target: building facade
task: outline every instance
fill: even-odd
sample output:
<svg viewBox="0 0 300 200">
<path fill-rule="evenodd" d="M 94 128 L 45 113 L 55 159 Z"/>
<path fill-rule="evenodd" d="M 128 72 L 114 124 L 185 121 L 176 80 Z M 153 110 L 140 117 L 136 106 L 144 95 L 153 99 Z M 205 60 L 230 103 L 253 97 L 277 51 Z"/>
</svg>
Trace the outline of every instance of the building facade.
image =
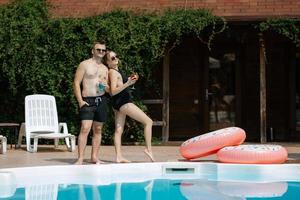
<svg viewBox="0 0 300 200">
<path fill-rule="evenodd" d="M 101 13 L 108 12 L 114 9 L 152 10 L 160 10 L 176 8 L 183 8 L 187 9 L 192 8 L 205 8 L 211 10 L 216 16 L 223 16 L 229 19 L 234 20 L 264 19 L 268 17 L 280 16 L 295 17 L 300 17 L 300 2 L 297 0 L 153 0 L 149 1 L 145 0 L 49 0 L 47 1 L 52 7 L 50 11 L 53 17 L 83 17 L 101 14 Z M 0 0 L 0 4 L 7 4 L 13 0 Z"/>
<path fill-rule="evenodd" d="M 162 12 L 166 9 L 182 8 L 187 9 L 205 8 L 211 10 L 213 14 L 224 17 L 228 23 L 228 28 L 214 39 L 211 50 L 197 38 L 189 37 L 184 38 L 181 43 L 166 55 L 161 65 L 161 74 L 157 76 L 161 86 L 161 98 L 153 99 L 149 95 L 147 102 L 150 108 L 159 105 L 160 109 L 153 109 L 153 114 L 156 124 L 154 135 L 161 138 L 165 141 L 174 140 L 183 140 L 210 131 L 230 126 L 239 126 L 246 130 L 248 141 L 264 142 L 271 141 L 300 141 L 300 50 L 290 40 L 276 33 L 269 32 L 262 34 L 253 26 L 270 18 L 284 17 L 300 19 L 300 1 L 295 0 L 162 0 L 143 1 L 139 0 L 49 0 L 50 8 L 50 13 L 53 18 L 72 18 L 92 16 L 118 9 L 134 10 L 142 13 L 146 10 Z M 0 4 L 8 4 L 9 0 L 0 0 Z"/>
</svg>

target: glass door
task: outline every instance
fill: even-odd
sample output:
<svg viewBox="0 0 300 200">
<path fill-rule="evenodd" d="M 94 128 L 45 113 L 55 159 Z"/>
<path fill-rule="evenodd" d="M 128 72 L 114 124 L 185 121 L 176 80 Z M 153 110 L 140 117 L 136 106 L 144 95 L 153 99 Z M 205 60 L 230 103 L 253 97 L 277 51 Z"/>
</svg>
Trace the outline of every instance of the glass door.
<svg viewBox="0 0 300 200">
<path fill-rule="evenodd" d="M 170 133 L 170 140 L 184 140 L 199 135 L 203 129 L 203 109 L 202 92 L 204 87 L 201 83 L 203 74 L 205 55 L 205 50 L 198 40 L 191 38 L 187 38 L 178 46 L 173 49 L 170 53 L 170 89 L 169 93 L 170 101 L 169 107 L 170 123 L 169 129 Z"/>
<path fill-rule="evenodd" d="M 214 54 L 209 57 L 208 83 L 208 87 L 205 92 L 205 97 L 208 102 L 209 117 L 209 131 L 211 131 L 231 126 L 235 126 L 236 122 L 236 114 L 235 110 L 236 96 L 235 82 L 236 60 L 236 54 L 231 52 L 227 52 L 225 53 Z"/>
</svg>

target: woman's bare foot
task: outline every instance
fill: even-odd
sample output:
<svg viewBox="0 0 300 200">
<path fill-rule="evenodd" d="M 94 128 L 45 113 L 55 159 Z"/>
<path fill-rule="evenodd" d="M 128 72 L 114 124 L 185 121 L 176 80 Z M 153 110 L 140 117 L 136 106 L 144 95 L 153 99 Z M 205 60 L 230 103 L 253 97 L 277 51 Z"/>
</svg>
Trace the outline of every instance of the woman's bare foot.
<svg viewBox="0 0 300 200">
<path fill-rule="evenodd" d="M 98 165 L 101 164 L 103 164 L 106 163 L 98 159 L 96 160 L 91 160 L 91 163 Z"/>
<path fill-rule="evenodd" d="M 117 163 L 130 163 L 132 162 L 122 157 L 118 158 L 116 160 Z"/>
<path fill-rule="evenodd" d="M 155 160 L 153 156 L 152 152 L 148 151 L 150 150 L 145 149 L 144 152 L 151 160 L 153 162 L 155 162 Z"/>
</svg>

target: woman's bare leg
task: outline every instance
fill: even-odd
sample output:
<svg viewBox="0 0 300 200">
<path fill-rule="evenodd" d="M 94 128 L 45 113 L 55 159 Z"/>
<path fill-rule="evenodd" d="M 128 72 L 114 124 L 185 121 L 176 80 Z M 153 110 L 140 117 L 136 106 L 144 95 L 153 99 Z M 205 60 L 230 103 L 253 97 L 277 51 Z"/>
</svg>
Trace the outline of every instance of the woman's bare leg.
<svg viewBox="0 0 300 200">
<path fill-rule="evenodd" d="M 116 162 L 119 163 L 129 163 L 130 161 L 126 159 L 122 156 L 121 145 L 121 140 L 124 128 L 126 117 L 126 115 L 120 112 L 115 110 L 114 112 L 115 114 L 115 127 L 114 140 L 116 155 Z"/>
<path fill-rule="evenodd" d="M 145 152 L 146 154 L 151 160 L 153 162 L 155 161 L 152 152 L 151 142 L 152 134 L 152 129 L 153 121 L 138 107 L 135 104 L 131 103 L 127 103 L 120 108 L 120 112 L 121 112 L 126 115 L 127 115 L 133 119 L 143 124 L 144 126 L 144 134 L 146 146 Z"/>
</svg>

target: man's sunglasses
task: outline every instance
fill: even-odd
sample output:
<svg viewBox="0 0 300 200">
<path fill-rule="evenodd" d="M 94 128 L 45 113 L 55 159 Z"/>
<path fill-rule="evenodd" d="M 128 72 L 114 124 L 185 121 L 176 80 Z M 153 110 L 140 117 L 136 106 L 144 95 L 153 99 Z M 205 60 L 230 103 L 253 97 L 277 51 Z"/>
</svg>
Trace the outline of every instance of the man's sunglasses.
<svg viewBox="0 0 300 200">
<path fill-rule="evenodd" d="M 106 49 L 96 49 L 99 53 L 106 52 Z"/>
<path fill-rule="evenodd" d="M 119 57 L 116 55 L 111 57 L 111 61 L 113 61 L 117 59 Z"/>
</svg>

